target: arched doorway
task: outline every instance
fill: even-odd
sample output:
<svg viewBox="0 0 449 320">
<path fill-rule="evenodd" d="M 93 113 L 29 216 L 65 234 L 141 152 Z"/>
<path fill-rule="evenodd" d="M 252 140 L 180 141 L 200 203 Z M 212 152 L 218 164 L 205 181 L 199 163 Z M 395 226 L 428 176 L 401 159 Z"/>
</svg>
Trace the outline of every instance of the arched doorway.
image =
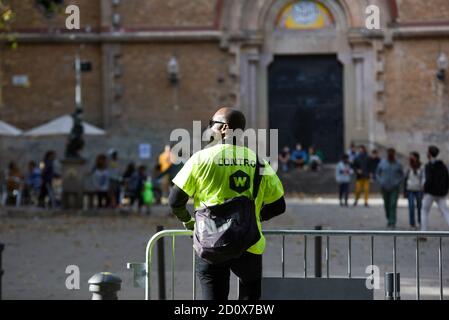
<svg viewBox="0 0 449 320">
<path fill-rule="evenodd" d="M 321 151 L 326 162 L 337 162 L 344 149 L 343 88 L 343 68 L 336 55 L 308 55 L 294 56 L 280 55 L 275 57 L 269 68 L 269 121 L 270 129 L 279 129 L 279 147 L 288 146 L 294 147 L 297 142 L 301 143 L 303 147 L 308 148 L 312 146 Z"/>
<path fill-rule="evenodd" d="M 344 121 L 343 80 L 343 66 L 339 61 L 336 53 L 329 53 L 315 52 L 313 47 L 307 47 L 306 43 L 299 43 L 295 46 L 290 44 L 292 39 L 302 38 L 309 41 L 311 35 L 325 38 L 336 38 L 336 24 L 335 19 L 331 12 L 323 3 L 317 1 L 301 0 L 292 2 L 287 2 L 276 17 L 273 44 L 274 53 L 271 63 L 268 67 L 268 100 L 269 128 L 279 130 L 279 147 L 287 146 L 294 147 L 297 143 L 301 143 L 305 149 L 312 146 L 321 151 L 324 156 L 326 162 L 337 162 L 344 150 Z M 315 41 L 315 45 L 320 45 L 320 41 Z M 291 52 L 281 52 L 286 49 Z M 294 52 L 295 50 L 304 52 Z"/>
<path fill-rule="evenodd" d="M 376 118 L 376 110 L 381 110 L 381 97 L 383 85 L 381 78 L 383 67 L 381 52 L 383 47 L 383 41 L 369 39 L 357 28 L 362 21 L 356 21 L 363 4 L 357 1 L 357 6 L 349 6 L 349 0 L 261 0 L 260 2 L 250 1 L 241 4 L 242 16 L 236 23 L 236 30 L 245 30 L 241 37 L 237 37 L 230 42 L 230 51 L 235 57 L 236 64 L 231 70 L 236 70 L 239 92 L 237 96 L 237 103 L 248 116 L 248 125 L 257 128 L 280 128 L 279 150 L 284 143 L 294 147 L 295 142 L 301 142 L 306 146 L 316 144 L 318 148 L 324 149 L 323 139 L 330 149 L 325 150 L 325 162 L 335 162 L 349 146 L 351 142 L 360 143 L 375 141 L 375 137 L 383 134 L 383 130 Z M 293 121 L 295 100 L 306 100 L 301 102 L 306 115 L 297 117 L 308 119 L 306 106 L 315 101 L 314 107 L 319 113 L 314 121 L 303 121 L 300 127 L 299 120 Z M 276 82 L 301 82 L 304 77 L 309 80 L 291 92 L 273 89 Z M 292 108 L 281 113 L 273 104 L 281 99 Z M 308 136 L 303 132 L 308 126 L 314 128 L 313 137 Z M 321 66 L 327 66 L 328 72 Z M 280 77 L 285 79 L 275 80 Z"/>
</svg>

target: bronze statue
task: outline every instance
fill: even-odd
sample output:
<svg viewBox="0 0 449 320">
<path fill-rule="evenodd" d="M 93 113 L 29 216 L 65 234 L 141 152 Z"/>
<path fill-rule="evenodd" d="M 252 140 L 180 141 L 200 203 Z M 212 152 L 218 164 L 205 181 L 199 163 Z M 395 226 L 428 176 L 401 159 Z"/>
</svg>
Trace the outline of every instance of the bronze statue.
<svg viewBox="0 0 449 320">
<path fill-rule="evenodd" d="M 84 141 L 83 137 L 84 129 L 82 123 L 81 114 L 82 116 L 82 110 L 78 109 L 72 114 L 73 122 L 73 127 L 70 134 L 68 138 L 65 154 L 66 158 L 72 158 L 80 159 L 81 157 L 80 153 L 84 146 Z"/>
</svg>

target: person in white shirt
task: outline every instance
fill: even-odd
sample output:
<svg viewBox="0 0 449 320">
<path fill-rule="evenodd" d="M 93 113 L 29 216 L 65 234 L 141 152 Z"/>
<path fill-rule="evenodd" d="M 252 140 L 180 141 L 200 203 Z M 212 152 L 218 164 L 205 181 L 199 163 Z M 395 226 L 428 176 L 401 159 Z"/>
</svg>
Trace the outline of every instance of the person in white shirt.
<svg viewBox="0 0 449 320">
<path fill-rule="evenodd" d="M 404 186 L 404 196 L 408 199 L 409 213 L 409 221 L 411 228 L 416 229 L 415 211 L 417 212 L 418 224 L 421 225 L 421 217 L 422 199 L 423 195 L 422 188 L 424 177 L 424 171 L 420 160 L 420 156 L 418 152 L 410 153 L 409 161 L 410 167 L 407 171 Z"/>
<path fill-rule="evenodd" d="M 347 153 L 348 155 L 349 163 L 352 165 L 354 162 L 359 153 L 357 150 L 356 145 L 353 143 L 351 143 L 350 148 L 349 148 Z"/>
</svg>

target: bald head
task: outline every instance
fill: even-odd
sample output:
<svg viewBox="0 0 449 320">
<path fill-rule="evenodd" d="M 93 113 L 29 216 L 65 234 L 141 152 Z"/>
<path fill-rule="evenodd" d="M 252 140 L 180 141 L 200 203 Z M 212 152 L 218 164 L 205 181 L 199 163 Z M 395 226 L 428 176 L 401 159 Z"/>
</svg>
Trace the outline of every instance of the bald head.
<svg viewBox="0 0 449 320">
<path fill-rule="evenodd" d="M 245 130 L 246 122 L 246 120 L 244 114 L 240 111 L 232 108 L 226 107 L 219 109 L 214 115 L 212 119 L 215 121 L 226 123 L 230 129 L 234 130 L 238 129 Z"/>
</svg>

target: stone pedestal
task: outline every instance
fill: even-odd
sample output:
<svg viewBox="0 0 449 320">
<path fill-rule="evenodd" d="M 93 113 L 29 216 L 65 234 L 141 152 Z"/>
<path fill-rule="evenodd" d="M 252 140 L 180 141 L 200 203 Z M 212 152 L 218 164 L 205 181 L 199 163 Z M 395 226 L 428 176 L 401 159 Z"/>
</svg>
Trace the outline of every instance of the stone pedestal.
<svg viewBox="0 0 449 320">
<path fill-rule="evenodd" d="M 62 205 L 63 209 L 71 209 L 82 210 L 84 206 L 83 203 L 84 190 L 85 166 L 86 161 L 83 159 L 66 159 L 62 161 L 62 176 L 63 182 Z"/>
</svg>

